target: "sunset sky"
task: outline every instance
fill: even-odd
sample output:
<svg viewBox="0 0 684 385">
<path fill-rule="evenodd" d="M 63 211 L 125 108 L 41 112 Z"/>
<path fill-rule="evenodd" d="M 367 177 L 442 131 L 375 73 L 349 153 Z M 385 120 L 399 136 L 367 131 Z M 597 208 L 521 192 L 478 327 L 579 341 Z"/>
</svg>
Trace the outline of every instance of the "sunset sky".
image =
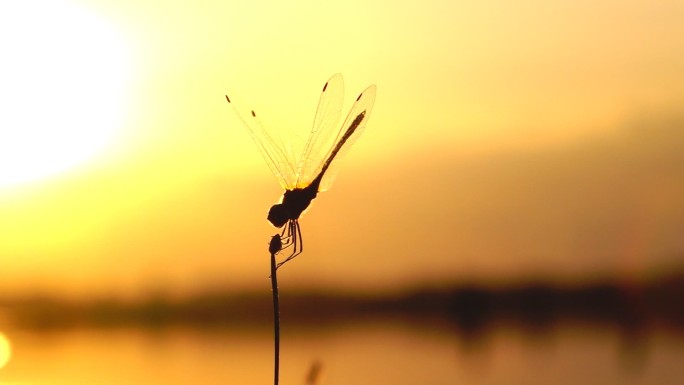
<svg viewBox="0 0 684 385">
<path fill-rule="evenodd" d="M 332 190 L 319 195 L 301 221 L 306 252 L 280 271 L 281 285 L 386 290 L 458 280 L 519 280 L 537 277 L 575 281 L 606 273 L 640 279 L 684 262 L 684 4 L 680 1 L 432 1 L 399 3 L 391 1 L 207 1 L 199 2 L 70 0 L 0 2 L 0 290 L 5 293 L 51 291 L 71 295 L 133 295 L 159 289 L 180 293 L 209 287 L 268 288 L 268 238 L 276 232 L 264 217 L 283 192 L 223 94 L 257 110 L 270 129 L 305 136 L 310 129 L 321 87 L 334 72 L 345 75 L 345 111 L 357 95 L 370 84 L 377 84 L 377 100 L 366 130 L 346 158 Z"/>
</svg>

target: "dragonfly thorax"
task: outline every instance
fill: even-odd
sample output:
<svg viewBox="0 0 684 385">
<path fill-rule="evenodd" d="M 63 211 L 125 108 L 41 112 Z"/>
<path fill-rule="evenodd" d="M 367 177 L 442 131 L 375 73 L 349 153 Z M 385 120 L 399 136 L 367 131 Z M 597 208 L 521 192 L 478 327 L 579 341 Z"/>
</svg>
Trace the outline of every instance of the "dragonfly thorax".
<svg viewBox="0 0 684 385">
<path fill-rule="evenodd" d="M 313 199 L 317 197 L 318 184 L 313 184 L 305 188 L 298 188 L 291 190 L 286 190 L 283 196 L 282 203 L 276 204 L 270 208 L 267 219 L 275 226 L 279 228 L 283 226 L 290 220 L 295 220 L 299 218 L 303 211 L 307 209 Z"/>
</svg>

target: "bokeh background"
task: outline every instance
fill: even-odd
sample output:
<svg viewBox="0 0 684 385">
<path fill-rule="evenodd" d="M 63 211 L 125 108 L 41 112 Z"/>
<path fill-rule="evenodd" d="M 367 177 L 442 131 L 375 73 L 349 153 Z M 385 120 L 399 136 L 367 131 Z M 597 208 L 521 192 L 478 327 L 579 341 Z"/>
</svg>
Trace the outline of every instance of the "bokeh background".
<svg viewBox="0 0 684 385">
<path fill-rule="evenodd" d="M 345 75 L 346 108 L 367 85 L 378 84 L 378 96 L 367 129 L 348 155 L 332 189 L 319 195 L 301 221 L 307 251 L 279 273 L 285 316 L 283 381 L 302 384 L 311 362 L 321 362 L 324 375 L 318 383 L 674 383 L 684 351 L 682 312 L 676 310 L 684 295 L 684 7 L 680 1 L 424 2 L 205 1 L 201 2 L 32 0 L 0 3 L 0 332 L 0 383 L 186 383 L 196 377 L 207 383 L 271 381 L 268 239 L 275 231 L 264 217 L 283 192 L 223 94 L 257 110 L 266 126 L 297 142 L 307 136 L 322 85 L 335 72 Z"/>
</svg>

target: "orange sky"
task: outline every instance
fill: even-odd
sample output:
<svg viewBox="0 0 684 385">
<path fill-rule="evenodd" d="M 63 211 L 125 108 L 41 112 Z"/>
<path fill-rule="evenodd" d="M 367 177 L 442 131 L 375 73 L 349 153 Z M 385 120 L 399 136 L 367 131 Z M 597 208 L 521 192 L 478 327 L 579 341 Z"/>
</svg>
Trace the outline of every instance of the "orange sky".
<svg viewBox="0 0 684 385">
<path fill-rule="evenodd" d="M 369 84 L 378 84 L 378 96 L 367 129 L 346 159 L 332 190 L 320 195 L 302 221 L 306 253 L 282 271 L 283 284 L 392 289 L 410 283 L 462 279 L 514 279 L 531 275 L 577 278 L 608 271 L 640 275 L 680 261 L 684 252 L 681 234 L 684 229 L 684 110 L 684 6 L 678 1 L 647 2 L 445 2 L 321 2 L 215 1 L 171 4 L 161 1 L 60 1 L 0 5 L 0 48 L 3 57 L 0 72 L 0 238 L 0 288 L 7 290 L 53 289 L 74 294 L 115 292 L 126 294 L 167 287 L 180 291 L 208 285 L 248 286 L 268 284 L 267 241 L 274 232 L 264 215 L 282 192 L 223 95 L 255 107 L 269 128 L 306 133 L 310 126 L 322 84 L 334 73 L 343 72 L 348 102 Z"/>
</svg>

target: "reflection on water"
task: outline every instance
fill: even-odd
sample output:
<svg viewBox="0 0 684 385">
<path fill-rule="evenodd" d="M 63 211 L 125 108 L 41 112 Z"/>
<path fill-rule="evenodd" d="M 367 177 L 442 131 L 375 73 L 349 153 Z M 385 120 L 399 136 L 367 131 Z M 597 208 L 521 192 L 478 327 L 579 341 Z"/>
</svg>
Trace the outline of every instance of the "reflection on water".
<svg viewBox="0 0 684 385">
<path fill-rule="evenodd" d="M 638 344 L 625 349 L 625 334 L 619 329 L 588 323 L 560 323 L 548 328 L 530 329 L 508 323 L 492 324 L 484 330 L 463 332 L 444 320 L 411 320 L 391 317 L 364 322 L 311 330 L 284 327 L 281 348 L 281 384 L 306 384 L 313 364 L 317 366 L 318 385 L 367 384 L 641 384 L 672 384 L 684 377 L 684 340 L 663 331 L 650 331 L 638 336 Z M 83 328 L 46 331 L 5 330 L 14 347 L 13 359 L 0 371 L 0 383 L 63 384 L 268 384 L 272 382 L 272 341 L 269 329 L 219 328 L 203 331 L 192 326 L 159 329 L 139 328 Z"/>
<path fill-rule="evenodd" d="M 6 365 L 10 359 L 12 352 L 10 342 L 4 334 L 0 332 L 0 369 Z"/>
</svg>

